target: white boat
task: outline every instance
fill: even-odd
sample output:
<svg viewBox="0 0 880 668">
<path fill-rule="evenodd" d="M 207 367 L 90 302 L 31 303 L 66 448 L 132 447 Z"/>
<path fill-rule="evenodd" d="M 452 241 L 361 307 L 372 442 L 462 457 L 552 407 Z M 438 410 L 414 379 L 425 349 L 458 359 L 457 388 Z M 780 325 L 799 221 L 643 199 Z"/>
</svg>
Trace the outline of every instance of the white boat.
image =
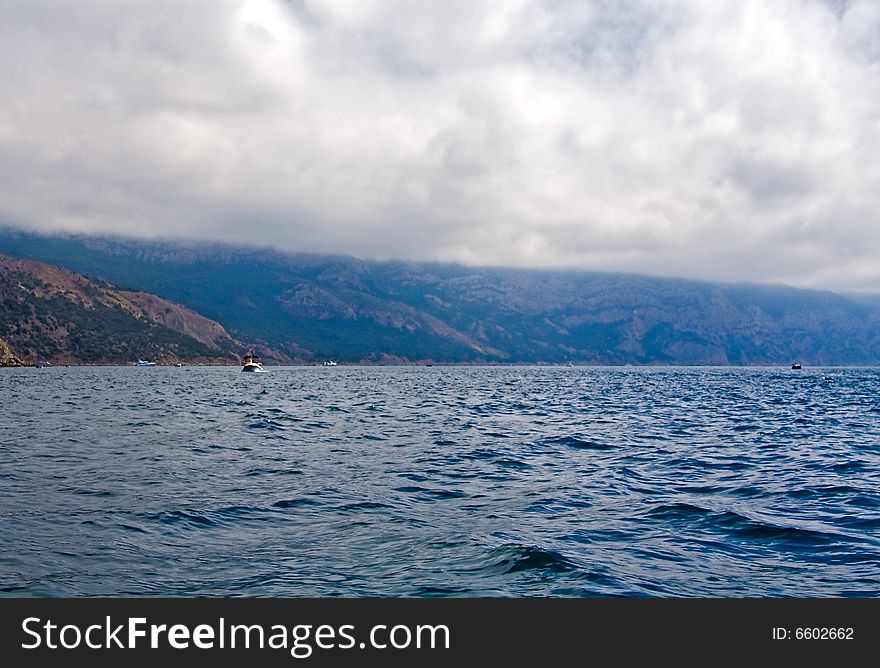
<svg viewBox="0 0 880 668">
<path fill-rule="evenodd" d="M 158 364 L 155 362 L 138 359 L 136 366 L 141 367 L 150 367 L 155 366 Z"/>
<path fill-rule="evenodd" d="M 243 359 L 242 372 L 256 372 L 258 373 L 265 372 L 258 357 L 253 354 L 248 354 Z"/>
<path fill-rule="evenodd" d="M 328 360 L 323 362 L 323 366 L 338 366 L 337 362 L 333 360 Z"/>
</svg>

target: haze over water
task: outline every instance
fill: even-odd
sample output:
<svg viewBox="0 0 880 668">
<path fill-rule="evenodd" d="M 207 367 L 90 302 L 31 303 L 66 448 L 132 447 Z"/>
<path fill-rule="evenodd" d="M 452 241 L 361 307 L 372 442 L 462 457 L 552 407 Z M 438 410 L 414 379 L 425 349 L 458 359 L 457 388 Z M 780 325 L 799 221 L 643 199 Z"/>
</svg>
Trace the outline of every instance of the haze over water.
<svg viewBox="0 0 880 668">
<path fill-rule="evenodd" d="M 0 593 L 18 596 L 573 596 L 848 597 L 880 595 L 880 368 L 788 368 L 274 367 L 265 374 L 241 374 L 237 368 L 76 368 L 0 369 Z"/>
</svg>

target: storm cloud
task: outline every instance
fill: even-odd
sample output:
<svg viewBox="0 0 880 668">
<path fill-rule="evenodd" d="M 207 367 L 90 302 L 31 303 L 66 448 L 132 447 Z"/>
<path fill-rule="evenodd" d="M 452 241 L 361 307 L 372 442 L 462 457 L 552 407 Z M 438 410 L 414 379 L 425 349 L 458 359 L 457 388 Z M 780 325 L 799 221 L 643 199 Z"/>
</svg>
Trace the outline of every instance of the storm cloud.
<svg viewBox="0 0 880 668">
<path fill-rule="evenodd" d="M 210 239 L 373 258 L 425 259 L 514 266 L 559 266 L 726 280 L 768 281 L 845 290 L 880 290 L 880 3 L 873 0 L 676 0 L 412 1 L 376 0 L 31 1 L 0 0 L 0 221 L 28 229 Z"/>
</svg>

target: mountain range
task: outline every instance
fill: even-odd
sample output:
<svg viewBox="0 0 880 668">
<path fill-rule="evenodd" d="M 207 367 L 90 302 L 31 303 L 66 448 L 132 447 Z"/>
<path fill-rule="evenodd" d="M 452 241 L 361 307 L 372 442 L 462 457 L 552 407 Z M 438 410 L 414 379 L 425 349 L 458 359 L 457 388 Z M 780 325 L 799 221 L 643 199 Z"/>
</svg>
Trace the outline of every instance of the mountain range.
<svg viewBox="0 0 880 668">
<path fill-rule="evenodd" d="M 39 235 L 7 229 L 0 231 L 0 253 L 50 263 L 130 293 L 150 293 L 217 323 L 229 338 L 218 349 L 229 355 L 246 347 L 256 349 L 270 363 L 312 363 L 330 358 L 349 363 L 661 364 L 710 365 L 787 364 L 795 360 L 814 365 L 880 363 L 880 302 L 874 297 L 860 298 L 775 285 L 718 283 L 627 274 L 475 267 L 450 264 L 360 260 L 352 257 L 280 252 L 272 249 L 193 242 L 148 241 L 106 237 Z"/>
</svg>

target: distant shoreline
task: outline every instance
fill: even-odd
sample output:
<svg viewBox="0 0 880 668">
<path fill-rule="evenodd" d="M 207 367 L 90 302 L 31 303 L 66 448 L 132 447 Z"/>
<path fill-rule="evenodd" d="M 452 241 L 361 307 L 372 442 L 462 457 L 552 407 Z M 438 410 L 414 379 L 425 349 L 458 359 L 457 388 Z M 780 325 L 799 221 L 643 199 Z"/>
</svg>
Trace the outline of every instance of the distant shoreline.
<svg viewBox="0 0 880 668">
<path fill-rule="evenodd" d="M 508 364 L 494 363 L 457 363 L 408 364 L 340 363 L 336 368 L 499 368 L 607 369 L 777 369 L 790 370 L 794 373 L 814 369 L 838 368 L 843 369 L 869 369 L 880 368 L 878 364 L 847 364 L 835 363 L 804 365 L 802 369 L 792 369 L 788 363 L 777 363 L 738 365 L 670 364 L 577 364 L 572 365 L 553 363 L 512 363 Z M 57 364 L 49 362 L 44 368 L 145 368 L 132 363 L 61 363 Z M 157 363 L 154 368 L 241 368 L 236 364 L 194 363 L 169 364 Z M 321 362 L 306 363 L 276 364 L 278 365 L 264 364 L 266 368 L 324 368 Z M 22 364 L 18 365 L 0 365 L 0 369 L 28 369 L 43 368 L 35 364 Z"/>
</svg>

